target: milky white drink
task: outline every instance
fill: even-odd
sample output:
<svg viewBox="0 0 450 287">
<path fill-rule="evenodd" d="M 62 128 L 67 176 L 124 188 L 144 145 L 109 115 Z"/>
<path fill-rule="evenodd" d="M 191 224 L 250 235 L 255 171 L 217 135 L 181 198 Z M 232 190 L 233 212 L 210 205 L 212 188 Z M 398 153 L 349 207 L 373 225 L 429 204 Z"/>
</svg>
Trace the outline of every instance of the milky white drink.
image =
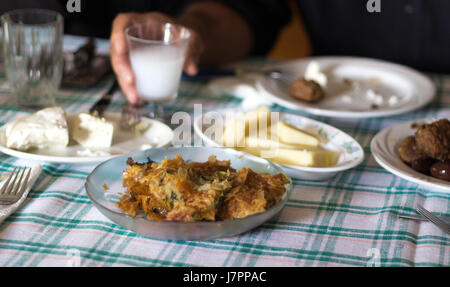
<svg viewBox="0 0 450 287">
<path fill-rule="evenodd" d="M 130 57 L 130 62 L 136 78 L 136 85 L 137 91 L 140 97 L 151 101 L 170 101 L 176 99 L 184 60 L 184 51 L 178 47 L 174 46 L 154 46 L 143 48 L 131 50 Z"/>
</svg>

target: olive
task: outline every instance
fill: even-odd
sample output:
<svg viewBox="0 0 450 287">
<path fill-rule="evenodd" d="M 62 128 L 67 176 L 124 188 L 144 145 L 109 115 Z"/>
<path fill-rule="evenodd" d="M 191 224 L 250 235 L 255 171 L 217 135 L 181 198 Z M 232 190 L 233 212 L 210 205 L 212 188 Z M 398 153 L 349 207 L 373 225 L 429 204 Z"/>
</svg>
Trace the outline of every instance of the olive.
<svg viewBox="0 0 450 287">
<path fill-rule="evenodd" d="M 439 161 L 433 164 L 430 169 L 430 172 L 432 176 L 443 180 L 450 181 L 450 160 L 445 160 L 447 161 Z"/>
<path fill-rule="evenodd" d="M 419 158 L 412 161 L 411 163 L 411 167 L 415 170 L 422 173 L 427 174 L 431 173 L 430 172 L 430 169 L 431 167 L 435 162 L 436 161 L 431 158 L 427 157 L 422 157 L 424 158 Z"/>
</svg>

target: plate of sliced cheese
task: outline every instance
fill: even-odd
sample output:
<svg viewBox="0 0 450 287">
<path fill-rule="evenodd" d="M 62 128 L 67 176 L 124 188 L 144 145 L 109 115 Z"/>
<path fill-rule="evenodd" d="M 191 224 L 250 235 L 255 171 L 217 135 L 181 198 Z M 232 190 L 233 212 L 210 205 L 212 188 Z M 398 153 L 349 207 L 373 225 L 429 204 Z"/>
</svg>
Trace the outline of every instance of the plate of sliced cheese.
<svg viewBox="0 0 450 287">
<path fill-rule="evenodd" d="M 102 117 L 94 116 L 88 113 L 78 113 L 68 114 L 60 107 L 50 107 L 38 111 L 32 114 L 19 118 L 0 127 L 0 151 L 11 156 L 26 159 L 55 163 L 84 164 L 101 162 L 115 156 L 138 150 L 144 150 L 154 147 L 162 147 L 171 144 L 174 132 L 166 125 L 158 121 L 143 117 L 140 123 L 130 130 L 120 130 L 120 114 L 110 113 L 105 113 Z"/>
<path fill-rule="evenodd" d="M 194 118 L 194 130 L 207 146 L 221 146 L 234 148 L 269 160 L 280 165 L 289 177 L 298 179 L 309 180 L 323 180 L 331 178 L 339 172 L 355 167 L 364 160 L 364 152 L 359 143 L 349 135 L 334 127 L 308 118 L 293 114 L 277 112 L 271 112 L 265 105 L 254 110 L 248 111 L 225 110 L 210 112 Z"/>
</svg>

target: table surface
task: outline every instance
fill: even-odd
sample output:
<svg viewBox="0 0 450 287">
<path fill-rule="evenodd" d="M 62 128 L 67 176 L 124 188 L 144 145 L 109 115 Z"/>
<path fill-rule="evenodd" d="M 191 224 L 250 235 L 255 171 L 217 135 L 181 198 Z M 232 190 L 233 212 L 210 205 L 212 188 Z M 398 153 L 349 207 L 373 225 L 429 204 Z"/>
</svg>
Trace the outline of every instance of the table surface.
<svg viewBox="0 0 450 287">
<path fill-rule="evenodd" d="M 450 109 L 450 75 L 428 74 L 437 87 L 437 95 L 433 102 L 419 111 L 394 117 L 367 119 L 336 119 L 308 116 L 320 121 L 330 124 L 350 134 L 363 146 L 366 156 L 362 164 L 327 181 L 304 181 L 294 180 L 294 191 L 279 218 L 271 220 L 250 232 L 238 236 L 210 241 L 169 241 L 142 236 L 119 226 L 104 217 L 93 205 L 87 196 L 84 187 L 86 178 L 95 166 L 91 165 L 43 164 L 43 170 L 32 189 L 25 204 L 0 225 L 0 266 L 73 266 L 79 264 L 83 266 L 378 266 L 449 266 L 450 237 L 431 223 L 400 219 L 396 215 L 415 215 L 414 206 L 420 204 L 433 211 L 450 217 L 450 194 L 434 192 L 389 173 L 377 164 L 370 152 L 370 141 L 377 132 L 384 128 L 403 121 L 447 115 Z M 231 95 L 211 93 L 205 87 L 207 83 L 190 81 L 181 83 L 179 96 L 172 109 L 192 112 L 194 104 L 201 103 L 204 111 L 239 106 L 242 100 Z M 58 102 L 68 113 L 87 110 L 96 102 L 113 82 L 109 77 L 93 88 L 84 90 L 61 90 L 58 96 Z M 0 81 L 0 125 L 27 114 L 15 108 L 6 82 L 3 77 Z M 1 154 L 0 159 L 0 172 L 10 172 L 14 167 L 26 165 L 31 162 Z M 126 100 L 117 93 L 107 111 L 119 113 Z M 73 48 L 79 45 L 83 39 L 72 37 L 65 37 L 65 47 Z M 106 52 L 108 43 L 100 42 L 101 48 Z M 281 107 L 274 105 L 272 110 L 287 111 Z"/>
</svg>

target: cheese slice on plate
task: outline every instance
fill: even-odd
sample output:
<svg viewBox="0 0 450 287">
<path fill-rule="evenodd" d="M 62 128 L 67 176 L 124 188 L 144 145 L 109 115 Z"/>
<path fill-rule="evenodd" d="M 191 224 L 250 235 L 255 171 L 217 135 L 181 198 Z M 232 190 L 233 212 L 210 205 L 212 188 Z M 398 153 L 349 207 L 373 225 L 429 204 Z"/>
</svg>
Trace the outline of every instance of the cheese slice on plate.
<svg viewBox="0 0 450 287">
<path fill-rule="evenodd" d="M 280 164 L 285 164 L 290 165 L 310 167 L 328 167 L 336 165 L 339 157 L 339 153 L 323 149 L 290 149 L 284 148 L 268 149 L 264 149 L 253 147 L 245 147 L 237 149 L 254 155 L 255 155 Z"/>
<path fill-rule="evenodd" d="M 284 164 L 300 166 L 311 167 L 328 167 L 336 165 L 338 158 L 339 154 L 332 151 L 321 149 L 323 150 L 295 150 L 279 148 L 273 157 L 268 159 L 277 163 Z"/>
<path fill-rule="evenodd" d="M 114 125 L 110 122 L 103 118 L 97 117 L 87 113 L 80 113 L 74 117 L 72 124 L 72 138 L 80 144 L 81 146 L 91 148 L 106 148 L 111 146 L 112 144 L 114 129 Z"/>
<path fill-rule="evenodd" d="M 270 110 L 265 106 L 261 106 L 261 107 L 234 118 L 225 123 L 222 141 L 224 146 L 229 147 L 241 147 L 245 146 L 245 137 L 250 134 L 256 134 L 258 130 L 263 128 L 266 129 L 269 124 L 270 126 Z"/>
<path fill-rule="evenodd" d="M 9 123 L 5 125 L 6 146 L 9 148 L 25 151 L 33 148 L 44 149 L 42 148 L 61 147 L 68 146 L 69 138 L 68 128 L 65 111 L 60 107 L 49 107 L 41 110 L 33 114 Z"/>
<path fill-rule="evenodd" d="M 294 144 L 314 146 L 319 146 L 320 140 L 316 137 L 304 131 L 298 129 L 282 121 L 278 121 L 277 124 L 276 130 L 278 134 L 279 140 L 287 144 Z"/>
</svg>

